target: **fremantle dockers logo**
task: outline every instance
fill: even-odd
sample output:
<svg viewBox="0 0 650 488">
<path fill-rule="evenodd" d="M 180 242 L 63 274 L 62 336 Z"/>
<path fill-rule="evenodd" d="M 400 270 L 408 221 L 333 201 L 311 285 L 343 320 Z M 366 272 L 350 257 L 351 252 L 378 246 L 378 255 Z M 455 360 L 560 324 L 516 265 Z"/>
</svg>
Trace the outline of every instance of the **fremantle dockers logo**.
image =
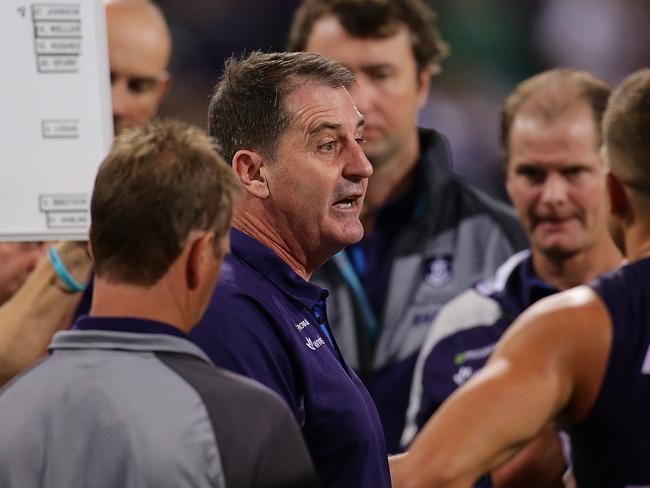
<svg viewBox="0 0 650 488">
<path fill-rule="evenodd" d="M 448 284 L 453 278 L 452 262 L 450 256 L 444 255 L 446 256 L 437 256 L 429 261 L 427 264 L 427 271 L 424 280 L 427 284 L 435 288 L 439 288 Z"/>
</svg>

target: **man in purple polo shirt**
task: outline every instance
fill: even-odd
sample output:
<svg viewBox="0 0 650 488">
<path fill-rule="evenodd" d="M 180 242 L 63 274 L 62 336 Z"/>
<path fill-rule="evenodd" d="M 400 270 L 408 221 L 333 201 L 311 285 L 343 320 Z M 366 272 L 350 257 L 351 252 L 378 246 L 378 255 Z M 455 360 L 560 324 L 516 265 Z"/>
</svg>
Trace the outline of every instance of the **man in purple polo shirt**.
<svg viewBox="0 0 650 488">
<path fill-rule="evenodd" d="M 300 424 L 321 482 L 327 487 L 390 487 L 383 433 L 375 406 L 362 383 L 344 360 L 329 327 L 325 311 L 326 290 L 308 282 L 312 272 L 343 247 L 358 241 L 364 236 L 359 214 L 372 168 L 362 151 L 364 118 L 358 112 L 347 90 L 355 76 L 340 64 L 313 53 L 254 53 L 242 60 L 229 59 L 209 107 L 210 132 L 219 145 L 226 160 L 231 162 L 245 192 L 234 212 L 230 255 L 225 259 L 222 274 L 206 314 L 191 335 L 217 364 L 255 379 L 279 393 L 289 404 Z"/>
</svg>

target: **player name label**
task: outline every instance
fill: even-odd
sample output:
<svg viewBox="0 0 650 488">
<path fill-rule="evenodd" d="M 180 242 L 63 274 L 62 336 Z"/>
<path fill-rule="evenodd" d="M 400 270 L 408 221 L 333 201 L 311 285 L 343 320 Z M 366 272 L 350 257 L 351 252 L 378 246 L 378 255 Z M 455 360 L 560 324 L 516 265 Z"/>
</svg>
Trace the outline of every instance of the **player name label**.
<svg viewBox="0 0 650 488">
<path fill-rule="evenodd" d="M 77 4 L 34 4 L 32 7 L 33 20 L 62 20 L 77 19 L 81 17 L 80 6 Z"/>
<path fill-rule="evenodd" d="M 41 195 L 39 201 L 40 210 L 45 212 L 52 211 L 77 211 L 75 210 L 87 211 L 89 204 L 89 199 L 88 195 L 80 194 L 70 194 L 68 195 L 64 194 L 62 195 Z"/>
<path fill-rule="evenodd" d="M 49 213 L 47 216 L 47 224 L 49 228 L 86 228 L 89 224 L 89 217 L 87 212 L 60 212 L 58 213 Z"/>
</svg>

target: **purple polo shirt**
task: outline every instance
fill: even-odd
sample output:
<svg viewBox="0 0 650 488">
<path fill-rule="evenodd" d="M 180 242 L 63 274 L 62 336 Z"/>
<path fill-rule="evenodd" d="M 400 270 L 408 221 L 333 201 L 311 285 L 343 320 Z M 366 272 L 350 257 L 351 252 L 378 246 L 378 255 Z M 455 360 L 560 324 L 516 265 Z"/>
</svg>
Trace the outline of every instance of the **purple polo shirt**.
<svg viewBox="0 0 650 488">
<path fill-rule="evenodd" d="M 200 346 L 217 365 L 255 379 L 278 393 L 286 400 L 299 422 L 317 472 L 324 487 L 357 487 L 378 488 L 391 486 L 384 437 L 374 403 L 360 380 L 342 358 L 323 312 L 327 291 L 302 279 L 271 250 L 242 232 L 233 229 L 231 236 L 231 254 L 225 258 L 219 281 L 206 314 L 189 336 Z"/>
</svg>

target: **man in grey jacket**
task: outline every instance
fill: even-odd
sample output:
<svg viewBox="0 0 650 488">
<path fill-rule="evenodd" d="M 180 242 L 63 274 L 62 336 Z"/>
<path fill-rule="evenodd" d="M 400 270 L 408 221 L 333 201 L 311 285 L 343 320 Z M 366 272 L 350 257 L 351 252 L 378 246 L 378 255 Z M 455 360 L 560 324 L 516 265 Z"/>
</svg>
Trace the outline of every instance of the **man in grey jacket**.
<svg viewBox="0 0 650 488">
<path fill-rule="evenodd" d="M 313 468 L 296 422 L 282 400 L 261 385 L 214 367 L 205 354 L 186 337 L 204 313 L 217 280 L 224 255 L 228 252 L 231 211 L 238 184 L 231 170 L 216 153 L 210 138 L 199 130 L 176 122 L 161 122 L 121 133 L 99 170 L 92 199 L 90 242 L 95 272 L 94 300 L 89 316 L 81 316 L 70 331 L 58 332 L 50 346 L 50 356 L 20 375 L 0 393 L 0 486 L 23 488 L 42 486 L 91 487 L 290 487 L 314 486 Z"/>
</svg>

